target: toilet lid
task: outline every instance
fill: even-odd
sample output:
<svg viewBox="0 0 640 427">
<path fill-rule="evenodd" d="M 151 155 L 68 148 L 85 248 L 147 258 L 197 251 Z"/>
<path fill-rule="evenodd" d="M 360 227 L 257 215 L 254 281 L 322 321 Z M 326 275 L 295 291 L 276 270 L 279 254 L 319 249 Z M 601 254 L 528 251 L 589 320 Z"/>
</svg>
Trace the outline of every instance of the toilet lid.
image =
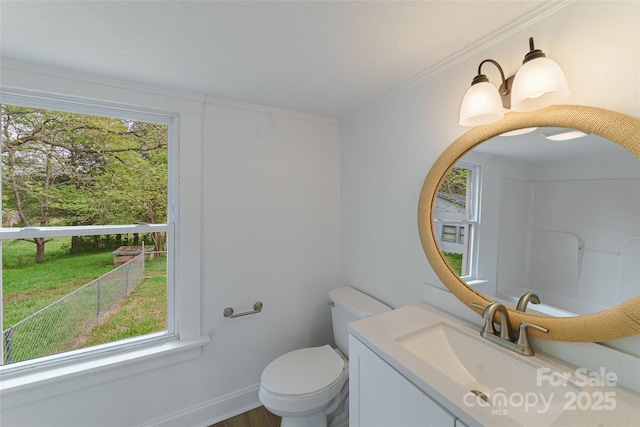
<svg viewBox="0 0 640 427">
<path fill-rule="evenodd" d="M 263 387 L 273 393 L 291 396 L 297 396 L 309 394 L 320 391 L 334 383 L 341 376 L 344 366 L 344 361 L 330 345 L 319 347 L 299 349 L 280 356 L 269 364 L 262 373 L 261 382 Z"/>
</svg>

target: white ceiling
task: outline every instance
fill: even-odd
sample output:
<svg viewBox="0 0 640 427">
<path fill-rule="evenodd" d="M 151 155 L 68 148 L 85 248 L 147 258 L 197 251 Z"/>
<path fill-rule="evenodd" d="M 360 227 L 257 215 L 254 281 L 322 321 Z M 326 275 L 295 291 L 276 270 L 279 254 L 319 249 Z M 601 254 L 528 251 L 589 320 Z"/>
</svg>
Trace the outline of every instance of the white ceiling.
<svg viewBox="0 0 640 427">
<path fill-rule="evenodd" d="M 342 118 L 413 77 L 453 56 L 542 5 L 542 1 L 273 1 L 20 1 L 2 0 L 0 4 L 0 51 L 3 57 L 46 66 L 162 87 L 199 92 L 218 97 L 329 117 Z"/>
<path fill-rule="evenodd" d="M 546 135 L 563 132 L 571 129 L 552 127 L 541 127 L 522 135 L 505 137 L 499 135 L 473 148 L 474 152 L 527 163 L 563 162 L 569 160 L 603 159 L 608 156 L 621 156 L 633 158 L 633 154 L 623 147 L 599 135 L 589 134 L 583 137 L 566 141 L 553 141 L 545 139 Z"/>
</svg>

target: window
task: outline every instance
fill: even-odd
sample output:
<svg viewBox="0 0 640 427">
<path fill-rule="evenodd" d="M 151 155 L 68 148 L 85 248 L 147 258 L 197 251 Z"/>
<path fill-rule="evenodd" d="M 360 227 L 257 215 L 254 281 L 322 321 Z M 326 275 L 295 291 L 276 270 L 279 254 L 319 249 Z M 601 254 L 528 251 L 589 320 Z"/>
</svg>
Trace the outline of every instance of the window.
<svg viewBox="0 0 640 427">
<path fill-rule="evenodd" d="M 460 276 L 467 280 L 475 279 L 475 250 L 479 224 L 478 215 L 479 177 L 480 166 L 460 162 L 450 169 L 443 181 L 439 190 L 434 209 L 434 218 L 437 232 L 440 237 L 440 247 L 447 262 Z"/>
<path fill-rule="evenodd" d="M 174 234 L 176 207 L 175 162 L 171 162 L 176 131 L 174 116 L 90 106 L 9 95 L 4 95 L 1 108 L 2 144 L 2 231 L 0 237 L 2 253 L 2 364 L 10 364 L 136 337 L 174 336 Z"/>
<path fill-rule="evenodd" d="M 443 225 L 442 230 L 442 240 L 446 242 L 457 242 L 458 240 L 458 227 L 456 226 L 447 225 Z"/>
<path fill-rule="evenodd" d="M 465 227 L 461 226 L 443 225 L 442 228 L 442 235 L 441 240 L 445 242 L 451 242 L 455 243 L 464 244 L 464 231 Z"/>
</svg>

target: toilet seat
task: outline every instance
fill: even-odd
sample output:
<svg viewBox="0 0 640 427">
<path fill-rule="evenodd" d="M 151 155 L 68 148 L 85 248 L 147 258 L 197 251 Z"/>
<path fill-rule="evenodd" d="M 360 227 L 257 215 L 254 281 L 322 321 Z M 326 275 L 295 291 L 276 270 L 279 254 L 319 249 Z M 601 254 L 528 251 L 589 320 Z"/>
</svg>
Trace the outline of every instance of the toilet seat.
<svg viewBox="0 0 640 427">
<path fill-rule="evenodd" d="M 327 345 L 322 347 L 306 348 L 293 351 L 277 358 L 268 365 L 263 372 L 259 392 L 259 398 L 263 405 L 272 412 L 282 417 L 287 417 L 295 414 L 297 417 L 320 412 L 329 406 L 334 400 L 340 396 L 344 387 L 348 387 L 348 361 L 340 352 Z"/>
<path fill-rule="evenodd" d="M 325 346 L 299 349 L 285 354 L 272 361 L 265 369 L 262 374 L 261 383 L 264 389 L 273 395 L 295 397 L 302 397 L 319 393 L 332 386 L 343 374 L 345 366 L 345 361 L 329 344 Z"/>
<path fill-rule="evenodd" d="M 329 291 L 329 301 L 334 337 L 337 349 L 326 346 L 296 350 L 279 357 L 268 365 L 263 371 L 258 394 L 259 399 L 266 409 L 282 418 L 281 427 L 314 427 L 341 426 L 348 422 L 349 406 L 349 366 L 348 359 L 349 323 L 382 312 L 392 309 L 354 288 L 343 287 Z"/>
</svg>

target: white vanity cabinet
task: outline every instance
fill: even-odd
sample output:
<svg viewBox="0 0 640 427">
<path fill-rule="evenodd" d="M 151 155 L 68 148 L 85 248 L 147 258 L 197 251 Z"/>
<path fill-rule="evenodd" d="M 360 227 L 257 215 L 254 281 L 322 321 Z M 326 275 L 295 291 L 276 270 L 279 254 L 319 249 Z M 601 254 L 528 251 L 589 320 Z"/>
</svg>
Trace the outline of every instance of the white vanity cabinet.
<svg viewBox="0 0 640 427">
<path fill-rule="evenodd" d="M 421 427 L 425 426 L 452 427 L 502 427 L 525 426 L 549 427 L 568 426 L 640 426 L 640 393 L 600 382 L 606 376 L 592 371 L 586 379 L 587 371 L 564 363 L 541 352 L 532 357 L 524 357 L 479 337 L 479 328 L 421 302 L 349 323 L 349 403 L 351 427 Z M 471 391 L 484 389 L 497 394 L 494 401 L 475 399 Z M 609 408 L 603 408 L 602 395 L 611 396 Z M 551 381 L 551 377 L 562 380 L 562 384 Z"/>
<path fill-rule="evenodd" d="M 349 409 L 350 413 L 349 422 L 350 427 L 388 427 L 457 426 L 455 417 L 439 405 L 426 394 L 379 357 L 351 334 L 349 340 Z"/>
</svg>

